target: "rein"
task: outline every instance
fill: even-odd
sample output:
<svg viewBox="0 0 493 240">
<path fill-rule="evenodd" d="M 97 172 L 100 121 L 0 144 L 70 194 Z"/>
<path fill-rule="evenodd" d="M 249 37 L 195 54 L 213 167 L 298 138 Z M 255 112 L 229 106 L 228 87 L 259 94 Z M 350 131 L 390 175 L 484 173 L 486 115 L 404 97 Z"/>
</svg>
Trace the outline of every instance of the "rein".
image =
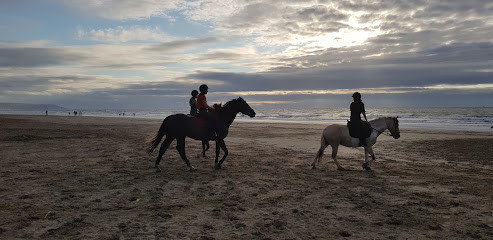
<svg viewBox="0 0 493 240">
<path fill-rule="evenodd" d="M 388 129 L 385 129 L 381 131 L 380 131 L 376 129 L 372 126 L 371 125 L 369 126 L 379 134 L 377 135 L 384 134 L 390 136 L 392 136 L 391 132 L 390 134 L 388 133 L 383 133 Z"/>
<path fill-rule="evenodd" d="M 382 134 L 393 137 L 393 135 L 390 131 L 390 133 L 384 133 L 387 129 L 387 128 L 381 131 L 380 131 L 376 129 L 370 124 L 370 127 L 378 133 L 378 135 Z M 395 121 L 394 119 L 394 123 L 395 125 Z"/>
</svg>

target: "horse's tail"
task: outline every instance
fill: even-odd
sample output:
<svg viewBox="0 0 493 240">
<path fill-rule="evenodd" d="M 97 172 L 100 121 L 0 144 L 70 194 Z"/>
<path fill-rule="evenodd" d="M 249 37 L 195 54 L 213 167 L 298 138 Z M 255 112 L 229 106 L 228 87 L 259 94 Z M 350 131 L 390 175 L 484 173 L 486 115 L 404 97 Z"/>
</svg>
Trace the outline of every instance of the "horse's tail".
<svg viewBox="0 0 493 240">
<path fill-rule="evenodd" d="M 322 133 L 321 141 L 320 145 L 321 145 L 316 155 L 316 160 L 319 161 L 322 157 L 324 153 L 325 147 L 326 149 L 325 138 L 323 134 Z"/>
<path fill-rule="evenodd" d="M 316 168 L 316 164 L 320 161 L 324 153 L 325 147 L 326 149 L 325 138 L 323 134 L 322 133 L 321 141 L 321 145 L 312 164 L 312 168 L 314 169 Z"/>
<path fill-rule="evenodd" d="M 151 139 L 147 142 L 152 145 L 148 148 L 147 152 L 150 156 L 152 153 L 159 144 L 164 136 L 166 135 L 166 129 L 167 131 L 166 122 L 167 118 L 165 118 L 156 135 Z"/>
</svg>

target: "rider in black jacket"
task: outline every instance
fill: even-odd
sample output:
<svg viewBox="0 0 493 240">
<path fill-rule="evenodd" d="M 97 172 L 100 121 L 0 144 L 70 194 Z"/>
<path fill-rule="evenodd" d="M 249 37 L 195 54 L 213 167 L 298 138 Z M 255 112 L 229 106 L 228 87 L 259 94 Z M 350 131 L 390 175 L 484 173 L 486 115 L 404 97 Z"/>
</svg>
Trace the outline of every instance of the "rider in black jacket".
<svg viewBox="0 0 493 240">
<path fill-rule="evenodd" d="M 350 120 L 353 127 L 357 128 L 357 132 L 363 132 L 365 127 L 364 123 L 361 119 L 361 114 L 363 114 L 365 121 L 368 121 L 366 116 L 364 104 L 362 101 L 360 92 L 356 92 L 351 96 L 353 97 L 353 101 L 350 106 L 351 115 Z M 367 145 L 366 140 L 364 137 L 360 137 L 360 145 L 364 147 Z"/>
</svg>

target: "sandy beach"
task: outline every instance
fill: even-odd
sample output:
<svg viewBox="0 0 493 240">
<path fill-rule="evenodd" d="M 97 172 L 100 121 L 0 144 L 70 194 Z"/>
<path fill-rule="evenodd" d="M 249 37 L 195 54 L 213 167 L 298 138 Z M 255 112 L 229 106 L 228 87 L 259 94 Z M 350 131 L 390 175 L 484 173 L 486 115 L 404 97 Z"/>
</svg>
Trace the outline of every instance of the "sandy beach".
<svg viewBox="0 0 493 240">
<path fill-rule="evenodd" d="M 377 159 L 372 165 L 372 171 L 364 171 L 361 166 L 364 158 L 363 149 L 340 147 L 338 156 L 341 164 L 348 171 L 337 171 L 328 149 L 316 170 L 310 169 L 325 125 L 277 123 L 235 122 L 230 129 L 230 135 L 225 139 L 230 153 L 220 170 L 213 169 L 215 143 L 211 142 L 207 160 L 200 157 L 201 143 L 188 138 L 186 148 L 188 158 L 197 170 L 191 173 L 180 158 L 173 143 L 161 162 L 162 172 L 156 172 L 154 166 L 156 151 L 152 156 L 146 155 L 147 141 L 157 132 L 162 120 L 142 119 L 127 117 L 116 118 L 0 115 L 0 239 L 299 239 L 493 239 L 493 132 L 472 132 L 401 129 L 401 138 L 397 140 L 385 135 L 380 136 L 374 148 Z"/>
</svg>

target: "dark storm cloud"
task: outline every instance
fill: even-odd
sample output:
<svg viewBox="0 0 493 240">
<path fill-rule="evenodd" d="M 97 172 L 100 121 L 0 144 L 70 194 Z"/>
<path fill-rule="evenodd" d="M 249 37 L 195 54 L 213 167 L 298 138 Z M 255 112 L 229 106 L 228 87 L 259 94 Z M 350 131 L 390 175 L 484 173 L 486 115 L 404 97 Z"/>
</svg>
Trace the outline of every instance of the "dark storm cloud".
<svg viewBox="0 0 493 240">
<path fill-rule="evenodd" d="M 78 54 L 68 52 L 62 49 L 52 48 L 0 48 L 0 67 L 37 67 L 57 65 L 67 65 L 73 63 L 78 62 L 84 59 L 85 57 Z"/>
<path fill-rule="evenodd" d="M 13 91 L 22 91 L 29 92 L 38 93 L 64 83 L 68 83 L 90 81 L 94 79 L 90 76 L 76 75 L 23 75 L 19 74 L 15 76 L 0 77 L 0 92 Z"/>
<path fill-rule="evenodd" d="M 39 78 L 33 79 L 32 77 L 16 76 L 10 76 L 12 77 L 4 78 L 0 78 L 0 92 L 11 91 L 17 91 L 29 89 L 35 89 L 44 88 L 43 86 L 47 84 L 49 79 L 43 79 Z"/>
<path fill-rule="evenodd" d="M 241 89 L 246 91 L 295 90 L 347 89 L 358 88 L 404 87 L 421 87 L 439 84 L 468 84 L 491 83 L 493 73 L 489 72 L 473 72 L 465 71 L 455 66 L 430 67 L 425 65 L 421 66 L 414 65 L 398 67 L 394 66 L 358 66 L 333 69 L 314 69 L 285 72 L 253 73 L 232 73 L 210 72 L 200 72 L 190 75 L 191 78 L 207 80 L 216 80 L 223 81 L 225 85 L 215 86 L 216 91 L 232 91 L 236 89 Z"/>
<path fill-rule="evenodd" d="M 181 82 L 167 81 L 165 82 L 148 82 L 144 83 L 132 84 L 128 85 L 123 88 L 111 90 L 112 93 L 118 95 L 145 95 L 152 96 L 179 95 L 177 96 L 188 95 L 194 89 L 198 88 L 199 84 L 192 82 Z"/>
</svg>

